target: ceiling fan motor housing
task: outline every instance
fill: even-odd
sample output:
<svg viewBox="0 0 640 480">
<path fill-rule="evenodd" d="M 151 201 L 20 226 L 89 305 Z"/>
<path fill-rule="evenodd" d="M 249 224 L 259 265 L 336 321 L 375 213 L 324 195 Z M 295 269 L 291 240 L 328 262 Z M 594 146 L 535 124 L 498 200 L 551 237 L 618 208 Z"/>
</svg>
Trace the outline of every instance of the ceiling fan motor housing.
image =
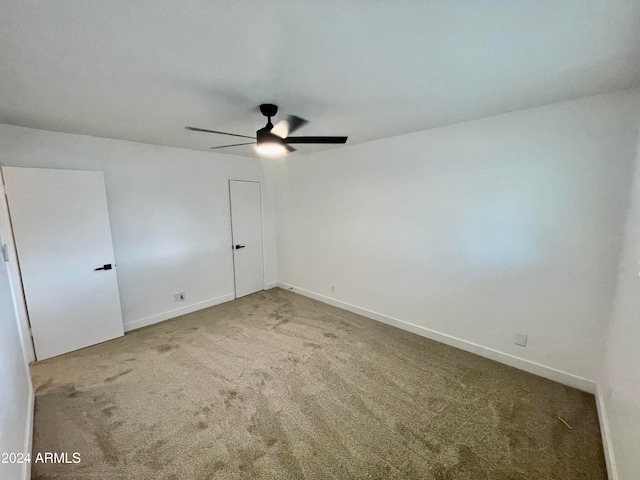
<svg viewBox="0 0 640 480">
<path fill-rule="evenodd" d="M 257 144 L 259 145 L 265 143 L 269 143 L 284 144 L 284 140 L 280 137 L 274 134 L 270 133 L 270 129 L 274 126 L 269 123 L 267 126 L 261 129 L 257 130 L 256 135 Z"/>
</svg>

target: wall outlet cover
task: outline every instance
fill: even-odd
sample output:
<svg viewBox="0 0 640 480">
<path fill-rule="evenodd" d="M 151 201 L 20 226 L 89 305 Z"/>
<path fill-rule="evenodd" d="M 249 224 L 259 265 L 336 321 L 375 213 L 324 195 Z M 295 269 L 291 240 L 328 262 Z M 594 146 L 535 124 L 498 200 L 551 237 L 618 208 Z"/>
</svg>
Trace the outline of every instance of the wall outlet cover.
<svg viewBox="0 0 640 480">
<path fill-rule="evenodd" d="M 178 293 L 174 294 L 174 302 L 181 302 L 185 300 L 185 293 L 183 292 Z"/>
<path fill-rule="evenodd" d="M 524 347 L 526 347 L 528 339 L 528 335 L 520 333 L 516 333 L 516 345 Z"/>
</svg>

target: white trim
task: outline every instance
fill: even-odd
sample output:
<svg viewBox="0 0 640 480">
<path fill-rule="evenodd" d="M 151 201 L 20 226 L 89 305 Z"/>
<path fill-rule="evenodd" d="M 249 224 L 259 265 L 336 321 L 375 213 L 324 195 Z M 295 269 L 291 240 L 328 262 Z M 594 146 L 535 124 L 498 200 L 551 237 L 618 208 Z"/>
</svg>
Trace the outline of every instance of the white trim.
<svg viewBox="0 0 640 480">
<path fill-rule="evenodd" d="M 0 198 L 0 237 L 4 236 L 4 242 L 7 246 L 10 261 L 5 264 L 8 271 L 9 280 L 14 307 L 19 326 L 19 332 L 23 353 L 27 364 L 36 360 L 36 356 L 30 329 L 30 323 L 28 315 L 17 253 L 12 226 L 11 219 L 6 192 L 3 182 L 2 170 L 0 167 L 0 181 L 3 193 Z"/>
<path fill-rule="evenodd" d="M 278 287 L 279 286 L 278 282 L 270 282 L 265 285 L 265 290 L 267 290 Z"/>
<path fill-rule="evenodd" d="M 608 477 L 609 480 L 618 480 L 619 478 L 617 471 L 610 431 L 608 417 L 606 411 L 606 404 L 602 390 L 600 386 L 598 386 L 595 393 L 596 403 L 600 426 L 602 440 L 606 464 Z"/>
<path fill-rule="evenodd" d="M 235 299 L 235 295 L 233 292 L 228 294 L 173 310 L 131 321 L 124 323 L 124 331 L 127 332 L 147 326 L 180 316 L 213 306 L 230 301 Z"/>
<path fill-rule="evenodd" d="M 226 197 L 227 201 L 228 223 L 228 237 L 230 249 L 231 267 L 230 273 L 233 283 L 233 288 L 234 300 L 236 297 L 235 292 L 236 292 L 235 269 L 234 243 L 233 242 L 233 222 L 231 212 L 231 179 L 227 179 L 226 185 L 227 193 Z"/>
<path fill-rule="evenodd" d="M 35 397 L 33 388 L 31 386 L 29 396 L 27 418 L 25 428 L 25 441 L 24 448 L 22 453 L 28 454 L 26 453 L 32 454 L 34 424 L 35 402 Z M 22 478 L 25 480 L 29 480 L 31 477 L 31 462 L 27 462 L 23 464 L 23 469 Z"/>
<path fill-rule="evenodd" d="M 567 373 L 563 371 L 502 352 L 420 326 L 375 312 L 344 302 L 309 291 L 280 282 L 278 282 L 278 286 L 286 290 L 290 290 L 294 292 L 357 314 L 419 335 L 445 344 L 507 365 L 560 383 L 578 389 L 594 394 L 596 390 L 596 385 L 593 381 Z"/>
</svg>

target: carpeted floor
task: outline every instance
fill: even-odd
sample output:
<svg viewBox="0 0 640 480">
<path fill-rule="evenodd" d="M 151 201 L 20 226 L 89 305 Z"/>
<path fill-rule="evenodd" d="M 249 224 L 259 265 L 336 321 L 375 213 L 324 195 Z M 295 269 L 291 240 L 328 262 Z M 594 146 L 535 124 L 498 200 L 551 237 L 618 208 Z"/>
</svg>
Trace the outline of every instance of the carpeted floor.
<svg viewBox="0 0 640 480">
<path fill-rule="evenodd" d="M 34 479 L 423 479 L 427 480 L 606 479 L 606 473 L 595 404 L 593 396 L 280 289 L 273 289 L 129 333 L 125 337 L 32 365 L 32 374 L 36 391 L 34 455 L 40 452 L 79 452 L 80 464 L 32 464 Z"/>
</svg>

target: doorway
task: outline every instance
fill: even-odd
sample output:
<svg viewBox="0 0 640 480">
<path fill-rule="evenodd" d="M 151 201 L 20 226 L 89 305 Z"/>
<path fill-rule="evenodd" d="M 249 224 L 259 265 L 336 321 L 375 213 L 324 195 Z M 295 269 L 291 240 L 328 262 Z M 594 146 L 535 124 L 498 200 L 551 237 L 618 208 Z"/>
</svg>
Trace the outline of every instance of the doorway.
<svg viewBox="0 0 640 480">
<path fill-rule="evenodd" d="M 264 269 L 263 246 L 261 192 L 260 182 L 239 180 L 230 180 L 229 184 L 233 261 L 235 288 L 235 297 L 239 298 L 264 289 Z"/>
</svg>

